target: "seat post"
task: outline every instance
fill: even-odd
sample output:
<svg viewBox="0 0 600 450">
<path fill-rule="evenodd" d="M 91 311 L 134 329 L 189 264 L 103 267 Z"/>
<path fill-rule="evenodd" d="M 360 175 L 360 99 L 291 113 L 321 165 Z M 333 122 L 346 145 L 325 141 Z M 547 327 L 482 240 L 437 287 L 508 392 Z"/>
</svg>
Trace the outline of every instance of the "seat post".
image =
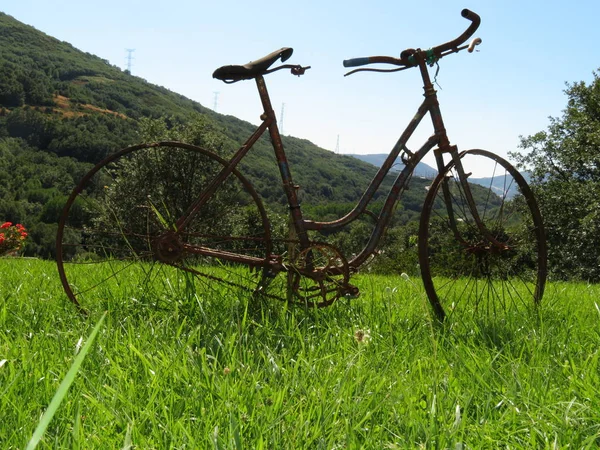
<svg viewBox="0 0 600 450">
<path fill-rule="evenodd" d="M 276 123 L 276 117 L 272 107 L 270 99 L 264 78 L 261 74 L 255 78 L 264 113 L 261 117 L 261 120 Z M 271 123 L 268 123 L 269 127 L 271 126 Z"/>
<path fill-rule="evenodd" d="M 263 76 L 260 75 L 255 78 L 260 97 L 264 110 L 261 119 L 268 127 L 278 166 L 283 183 L 283 188 L 287 197 L 291 215 L 291 219 L 302 248 L 308 247 L 310 243 L 308 235 L 303 225 L 303 219 L 298 199 L 297 191 L 300 187 L 294 184 L 289 166 L 277 124 L 276 116 L 271 104 L 265 81 Z"/>
</svg>

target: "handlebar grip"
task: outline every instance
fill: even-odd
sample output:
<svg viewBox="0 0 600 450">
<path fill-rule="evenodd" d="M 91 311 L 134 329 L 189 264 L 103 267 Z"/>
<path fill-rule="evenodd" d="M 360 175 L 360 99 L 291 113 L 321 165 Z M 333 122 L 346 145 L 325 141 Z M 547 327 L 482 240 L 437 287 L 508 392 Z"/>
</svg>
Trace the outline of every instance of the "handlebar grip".
<svg viewBox="0 0 600 450">
<path fill-rule="evenodd" d="M 355 67 L 370 64 L 371 60 L 370 61 L 370 57 L 361 57 L 359 58 L 354 58 L 346 60 L 343 61 L 343 66 L 346 67 Z"/>
<path fill-rule="evenodd" d="M 478 28 L 481 22 L 480 16 L 473 12 L 468 9 L 463 9 L 461 12 L 461 16 L 472 22 L 467 28 L 460 36 L 453 40 L 437 46 L 432 49 L 437 56 L 445 52 L 450 51 L 454 52 L 457 47 L 463 43 L 473 35 Z"/>
<path fill-rule="evenodd" d="M 480 22 L 480 20 L 481 20 L 479 15 L 465 8 L 461 12 L 462 17 L 463 17 L 473 22 Z"/>
</svg>

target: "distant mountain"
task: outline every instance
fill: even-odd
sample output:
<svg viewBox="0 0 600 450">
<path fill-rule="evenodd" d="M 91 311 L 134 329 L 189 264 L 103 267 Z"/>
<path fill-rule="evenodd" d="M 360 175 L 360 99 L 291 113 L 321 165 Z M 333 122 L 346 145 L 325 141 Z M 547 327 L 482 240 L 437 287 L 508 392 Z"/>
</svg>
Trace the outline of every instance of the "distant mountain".
<svg viewBox="0 0 600 450">
<path fill-rule="evenodd" d="M 469 182 L 483 186 L 487 188 L 491 186 L 492 190 L 501 197 L 506 191 L 506 198 L 511 199 L 518 191 L 517 186 L 507 181 L 505 176 L 497 176 L 495 177 L 469 178 Z M 377 167 L 381 167 L 388 155 L 386 154 L 367 154 L 363 155 L 357 154 L 348 154 L 351 156 L 373 165 Z M 437 170 L 427 164 L 420 162 L 415 169 L 415 175 L 419 177 L 423 177 L 427 179 L 433 179 L 437 174 Z M 398 158 L 395 164 L 392 168 L 392 171 L 399 172 L 404 168 L 404 163 Z M 529 184 L 530 178 L 528 172 L 521 173 Z"/>
<path fill-rule="evenodd" d="M 493 178 L 489 177 L 479 178 L 469 178 L 469 182 L 477 184 L 486 187 L 490 187 L 497 195 L 502 196 L 506 193 L 506 198 L 510 199 L 511 198 L 518 193 L 518 189 L 514 182 L 511 184 L 507 184 L 511 182 L 506 180 L 506 176 L 498 176 Z M 530 178 L 529 173 L 523 172 L 522 175 L 529 184 Z"/>
<path fill-rule="evenodd" d="M 389 154 L 350 154 L 348 155 L 369 163 L 379 168 L 385 161 Z M 419 177 L 423 177 L 429 179 L 433 179 L 437 174 L 437 170 L 424 163 L 421 162 L 417 164 L 414 174 Z M 399 172 L 404 168 L 404 163 L 398 158 L 392 168 L 392 171 Z"/>
</svg>

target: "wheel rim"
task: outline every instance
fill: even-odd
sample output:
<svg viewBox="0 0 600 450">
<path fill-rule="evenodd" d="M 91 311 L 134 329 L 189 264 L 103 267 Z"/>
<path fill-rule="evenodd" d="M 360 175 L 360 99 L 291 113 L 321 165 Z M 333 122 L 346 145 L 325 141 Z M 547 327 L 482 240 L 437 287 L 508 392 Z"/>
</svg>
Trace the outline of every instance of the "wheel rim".
<svg viewBox="0 0 600 450">
<path fill-rule="evenodd" d="M 229 262 L 216 265 L 217 259 L 205 253 L 201 255 L 191 254 L 187 249 L 200 246 L 210 249 L 251 256 L 264 263 L 271 254 L 271 243 L 268 219 L 260 199 L 248 181 L 235 170 L 205 204 L 183 232 L 177 232 L 175 223 L 227 162 L 212 152 L 195 146 L 173 142 L 163 142 L 159 144 L 144 144 L 122 150 L 96 165 L 81 181 L 68 199 L 60 221 L 57 236 L 57 263 L 63 286 L 70 300 L 81 308 L 89 308 L 92 301 L 108 302 L 118 297 L 156 305 L 204 292 L 220 292 L 213 286 L 215 281 L 223 280 L 225 285 L 238 285 L 251 291 L 258 279 L 256 274 Z"/>
<path fill-rule="evenodd" d="M 426 198 L 421 218 L 419 242 L 419 259 L 425 289 L 438 319 L 443 320 L 448 315 L 467 317 L 477 314 L 489 316 L 503 313 L 510 309 L 526 307 L 539 303 L 542 297 L 546 278 L 546 244 L 541 216 L 534 197 L 524 178 L 506 161 L 489 152 L 481 150 L 470 150 L 459 155 L 466 173 L 491 163 L 491 176 L 481 185 L 470 182 L 472 194 L 476 197 L 477 211 L 489 234 L 485 235 L 478 227 L 467 205 L 466 195 L 460 183 L 454 163 L 450 163 L 432 184 Z M 450 214 L 445 206 L 444 183 L 452 206 Z M 450 215 L 454 216 L 454 227 L 452 223 Z"/>
</svg>

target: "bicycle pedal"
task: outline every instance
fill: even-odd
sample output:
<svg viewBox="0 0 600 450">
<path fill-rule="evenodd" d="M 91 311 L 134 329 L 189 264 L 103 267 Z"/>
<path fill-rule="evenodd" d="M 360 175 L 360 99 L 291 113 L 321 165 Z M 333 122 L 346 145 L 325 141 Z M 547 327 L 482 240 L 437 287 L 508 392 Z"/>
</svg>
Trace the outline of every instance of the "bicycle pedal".
<svg viewBox="0 0 600 450">
<path fill-rule="evenodd" d="M 358 287 L 350 284 L 347 284 L 341 289 L 342 291 L 341 295 L 348 299 L 355 299 L 359 297 L 360 295 L 360 291 Z"/>
</svg>

